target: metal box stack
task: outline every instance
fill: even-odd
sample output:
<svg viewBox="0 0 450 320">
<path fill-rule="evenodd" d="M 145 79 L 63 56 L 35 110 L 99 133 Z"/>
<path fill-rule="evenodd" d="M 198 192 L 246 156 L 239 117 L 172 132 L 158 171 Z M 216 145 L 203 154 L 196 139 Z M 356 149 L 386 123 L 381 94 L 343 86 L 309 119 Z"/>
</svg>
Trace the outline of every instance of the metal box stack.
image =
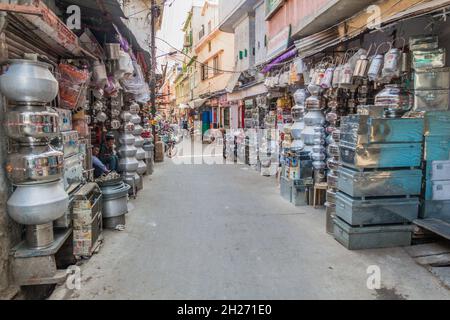
<svg viewBox="0 0 450 320">
<path fill-rule="evenodd" d="M 424 154 L 425 166 L 425 181 L 424 185 L 425 189 L 421 214 L 422 218 L 432 218 L 439 219 L 450 224 L 450 111 L 436 111 L 434 112 L 427 112 L 425 116 L 425 150 Z"/>
<path fill-rule="evenodd" d="M 341 139 L 340 143 L 341 165 L 339 169 L 338 190 L 336 197 L 336 217 L 334 225 L 334 237 L 350 250 L 410 245 L 413 227 L 409 223 L 418 218 L 422 180 L 422 171 L 420 170 L 422 155 L 424 120 L 412 118 L 378 118 L 365 115 L 351 115 L 342 119 L 341 126 Z"/>
</svg>

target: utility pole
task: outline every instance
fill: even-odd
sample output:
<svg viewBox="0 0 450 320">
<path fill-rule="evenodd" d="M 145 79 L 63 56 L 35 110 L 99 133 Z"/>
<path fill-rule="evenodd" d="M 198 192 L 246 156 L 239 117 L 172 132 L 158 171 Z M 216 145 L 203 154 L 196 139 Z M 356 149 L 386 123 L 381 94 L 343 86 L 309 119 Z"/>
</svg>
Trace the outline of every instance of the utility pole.
<svg viewBox="0 0 450 320">
<path fill-rule="evenodd" d="M 151 0 L 151 77 L 150 81 L 151 99 L 151 110 L 153 120 L 156 114 L 156 65 L 157 61 L 156 56 L 156 49 L 155 38 L 156 34 L 155 30 L 156 20 L 156 16 L 158 11 L 156 5 L 156 0 Z M 156 127 L 154 123 L 152 125 L 152 130 L 155 143 L 156 141 Z"/>
</svg>

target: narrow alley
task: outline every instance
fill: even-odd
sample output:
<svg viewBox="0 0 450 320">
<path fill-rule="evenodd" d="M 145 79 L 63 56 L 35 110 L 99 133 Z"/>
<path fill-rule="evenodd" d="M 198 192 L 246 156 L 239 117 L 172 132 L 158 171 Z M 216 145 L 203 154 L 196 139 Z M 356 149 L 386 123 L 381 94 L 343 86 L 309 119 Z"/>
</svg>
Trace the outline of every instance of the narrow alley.
<svg viewBox="0 0 450 320">
<path fill-rule="evenodd" d="M 167 160 L 162 164 L 158 164 L 154 175 L 146 183 L 146 188 L 131 205 L 135 207 L 127 217 L 127 226 L 124 232 L 105 231 L 105 244 L 98 255 L 94 255 L 82 268 L 81 290 L 69 291 L 64 287 L 56 290 L 52 299 L 298 299 L 450 299 L 450 291 L 441 286 L 436 278 L 424 268 L 416 264 L 402 248 L 359 251 L 349 251 L 325 233 L 325 212 L 307 207 L 294 207 L 279 196 L 275 178 L 262 177 L 247 166 L 231 165 L 175 165 Z M 367 268 L 373 265 L 380 266 L 382 290 L 368 290 L 366 284 L 368 277 Z"/>
</svg>

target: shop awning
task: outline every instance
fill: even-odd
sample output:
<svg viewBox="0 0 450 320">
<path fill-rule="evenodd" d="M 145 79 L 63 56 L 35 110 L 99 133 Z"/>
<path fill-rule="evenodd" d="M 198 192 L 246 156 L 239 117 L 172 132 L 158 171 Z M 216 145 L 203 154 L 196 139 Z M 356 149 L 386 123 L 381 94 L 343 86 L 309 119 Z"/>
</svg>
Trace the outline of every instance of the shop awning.
<svg viewBox="0 0 450 320">
<path fill-rule="evenodd" d="M 242 100 L 246 98 L 249 98 L 264 94 L 267 94 L 268 91 L 266 86 L 265 86 L 263 82 L 259 82 L 250 86 L 234 92 L 233 93 L 229 93 L 227 97 L 228 101 L 233 101 Z"/>
<path fill-rule="evenodd" d="M 233 73 L 225 89 L 227 93 L 232 93 L 238 85 L 239 79 L 242 73 Z"/>
<path fill-rule="evenodd" d="M 295 45 L 299 52 L 299 56 L 303 58 L 311 56 L 321 52 L 328 48 L 336 46 L 344 42 L 354 38 L 369 30 L 368 26 L 372 24 L 373 12 L 362 11 L 345 21 L 325 30 L 299 40 L 295 41 Z M 412 0 L 408 1 L 388 0 L 383 0 L 375 3 L 380 9 L 380 17 L 379 21 L 381 27 L 403 20 L 421 15 L 428 14 L 438 11 L 450 6 L 450 0 Z"/>
<path fill-rule="evenodd" d="M 208 99 L 195 99 L 197 100 L 193 100 L 188 103 L 188 104 L 190 107 L 191 108 L 196 109 L 194 108 L 199 108 L 203 106 L 207 100 Z"/>
</svg>

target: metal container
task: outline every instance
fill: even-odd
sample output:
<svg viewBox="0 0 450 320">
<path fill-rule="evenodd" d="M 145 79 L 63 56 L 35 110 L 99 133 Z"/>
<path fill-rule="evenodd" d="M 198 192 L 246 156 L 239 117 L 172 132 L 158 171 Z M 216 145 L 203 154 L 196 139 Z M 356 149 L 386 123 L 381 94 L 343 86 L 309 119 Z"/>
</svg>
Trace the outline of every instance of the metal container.
<svg viewBox="0 0 450 320">
<path fill-rule="evenodd" d="M 334 232 L 334 227 L 335 211 L 335 207 L 330 206 L 326 206 L 326 231 L 327 233 L 332 235 Z"/>
<path fill-rule="evenodd" d="M 65 190 L 69 190 L 72 187 L 81 185 L 84 181 L 84 171 L 83 162 L 84 160 L 82 154 L 76 154 L 64 160 L 64 176 L 63 181 L 64 179 Z"/>
<path fill-rule="evenodd" d="M 380 54 L 378 54 L 373 57 L 369 67 L 368 74 L 369 80 L 374 81 L 378 78 L 381 72 L 384 60 L 384 56 Z"/>
<path fill-rule="evenodd" d="M 134 145 L 130 145 L 124 144 L 123 146 L 122 144 L 118 150 L 118 153 L 120 158 L 132 157 L 136 157 L 137 152 L 138 150 Z"/>
<path fill-rule="evenodd" d="M 381 91 L 375 96 L 375 105 L 382 106 L 391 114 L 401 115 L 405 113 L 411 109 L 411 97 L 409 92 L 397 84 L 389 84 Z"/>
<path fill-rule="evenodd" d="M 120 56 L 120 44 L 118 43 L 106 43 L 105 45 L 106 55 L 109 60 L 119 60 Z"/>
<path fill-rule="evenodd" d="M 450 224 L 450 200 L 438 201 L 429 200 L 423 202 L 422 209 L 420 214 L 421 218 L 426 219 L 437 219 L 445 222 Z"/>
<path fill-rule="evenodd" d="M 344 165 L 344 166 L 361 169 L 378 168 L 387 168 L 420 167 L 422 160 L 422 143 L 385 143 L 375 144 L 357 145 L 341 142 L 340 145 L 341 161 Z"/>
<path fill-rule="evenodd" d="M 130 133 L 122 133 L 119 137 L 119 141 L 120 145 L 135 145 L 136 140 L 135 136 Z"/>
<path fill-rule="evenodd" d="M 135 136 L 135 142 L 134 144 L 136 148 L 142 148 L 144 144 L 145 141 L 144 140 L 141 136 Z"/>
<path fill-rule="evenodd" d="M 348 249 L 353 250 L 371 249 L 403 246 L 407 246 L 411 245 L 413 227 L 409 225 L 378 226 L 360 227 L 352 227 L 337 217 L 334 221 L 334 235 L 335 239 Z"/>
<path fill-rule="evenodd" d="M 414 106 L 413 111 L 445 111 L 449 110 L 450 100 L 450 91 L 446 89 L 447 90 L 416 90 L 414 93 Z"/>
<path fill-rule="evenodd" d="M 78 131 L 69 131 L 67 132 L 63 132 L 61 133 L 62 143 L 62 148 L 64 155 L 65 159 L 78 153 L 79 153 L 79 135 Z"/>
<path fill-rule="evenodd" d="M 450 135 L 444 135 L 442 136 L 431 136 L 425 137 L 425 149 L 424 158 L 429 164 L 431 161 L 442 160 L 450 160 Z"/>
<path fill-rule="evenodd" d="M 430 36 L 426 35 L 426 36 L 421 35 L 419 36 L 410 37 L 409 42 L 410 49 L 411 51 L 424 50 L 431 50 L 438 49 L 439 45 L 439 40 L 438 36 Z"/>
<path fill-rule="evenodd" d="M 445 67 L 446 61 L 446 48 L 436 48 L 438 49 L 426 50 L 419 50 L 413 51 L 413 66 L 415 70 L 431 69 L 436 68 L 441 68 Z"/>
<path fill-rule="evenodd" d="M 26 242 L 29 248 L 38 249 L 43 249 L 48 247 L 54 242 L 53 223 L 49 221 L 49 223 L 41 225 L 30 225 L 26 226 Z"/>
<path fill-rule="evenodd" d="M 145 160 L 145 155 L 146 155 L 144 150 L 141 148 L 137 148 L 137 151 L 135 156 L 137 160 Z"/>
<path fill-rule="evenodd" d="M 140 124 L 136 124 L 135 126 L 135 130 L 133 131 L 133 135 L 138 136 L 139 136 L 143 133 L 144 129 L 143 128 Z"/>
<path fill-rule="evenodd" d="M 344 193 L 355 198 L 393 196 L 407 196 L 420 195 L 422 187 L 422 171 L 418 169 L 414 170 L 371 171 L 362 172 L 342 167 L 339 170 L 338 189 Z"/>
<path fill-rule="evenodd" d="M 450 89 L 450 68 L 439 68 L 435 69 L 421 71 L 416 71 L 414 74 L 414 86 L 415 90 L 429 90 Z"/>
<path fill-rule="evenodd" d="M 367 74 L 369 67 L 370 62 L 367 56 L 368 55 L 361 55 L 359 59 L 357 60 L 354 72 L 353 77 L 362 78 L 368 77 L 367 76 Z"/>
<path fill-rule="evenodd" d="M 67 209 L 69 204 L 69 196 L 65 191 L 62 181 L 56 181 L 47 183 L 32 185 L 24 185 L 18 186 L 7 202 L 8 212 L 9 216 L 15 221 L 20 224 L 27 225 L 43 225 L 58 219 L 63 216 Z"/>
<path fill-rule="evenodd" d="M 138 165 L 138 160 L 136 160 L 136 158 L 131 157 L 127 157 L 125 158 L 121 158 L 119 161 L 119 166 L 118 164 L 119 172 L 136 172 L 137 168 L 138 170 L 139 163 Z"/>
<path fill-rule="evenodd" d="M 50 70 L 52 68 L 49 64 L 37 61 L 15 59 L 8 61 L 8 64 L 0 78 L 0 90 L 5 97 L 11 101 L 33 103 L 39 103 L 44 104 L 53 101 L 57 96 L 59 87 L 57 81 Z"/>
<path fill-rule="evenodd" d="M 340 141 L 355 144 L 382 143 L 402 143 L 421 142 L 423 141 L 424 119 L 416 118 L 394 118 L 390 119 L 382 118 L 372 118 L 368 116 L 358 115 L 350 115 L 352 116 L 342 117 L 341 124 L 341 130 Z"/>
<path fill-rule="evenodd" d="M 130 189 L 130 186 L 122 182 L 118 184 L 113 186 L 107 186 L 101 188 L 103 195 L 103 218 L 106 219 L 121 216 L 128 213 L 128 209 L 127 205 L 128 201 L 128 193 Z"/>
<path fill-rule="evenodd" d="M 64 160 L 62 152 L 54 150 L 54 149 L 47 145 L 25 145 L 20 148 L 17 153 L 13 153 L 8 156 L 6 164 L 6 172 L 10 181 L 15 185 L 38 184 L 45 182 L 56 181 L 62 177 Z"/>
<path fill-rule="evenodd" d="M 437 181 L 450 180 L 450 160 L 445 160 L 443 161 L 431 161 L 431 180 L 433 181 Z"/>
<path fill-rule="evenodd" d="M 436 136 L 445 135 L 447 132 L 450 137 L 450 111 L 431 111 L 425 113 L 425 136 Z"/>
<path fill-rule="evenodd" d="M 6 115 L 6 132 L 9 137 L 20 142 L 29 142 L 48 141 L 58 136 L 60 131 L 59 128 L 59 116 L 57 112 L 51 109 L 40 106 L 31 106 L 20 106 L 8 111 Z"/>
<path fill-rule="evenodd" d="M 446 180 L 448 181 L 432 181 L 432 200 L 442 201 L 446 200 L 450 200 L 450 180 Z"/>
<path fill-rule="evenodd" d="M 330 171 L 327 176 L 327 180 L 328 186 L 329 188 L 333 188 L 336 189 L 338 184 L 338 180 L 339 178 L 335 171 Z"/>
<path fill-rule="evenodd" d="M 73 130 L 72 123 L 72 119 L 73 119 L 71 110 L 63 109 L 55 109 L 59 116 L 58 120 L 59 126 L 59 131 L 62 132 L 71 131 Z"/>
<path fill-rule="evenodd" d="M 355 199 L 348 196 L 341 192 L 338 192 L 336 196 L 336 215 L 341 219 L 350 225 L 355 226 L 381 225 L 386 224 L 395 224 L 411 222 L 418 218 L 419 208 L 419 198 L 376 198 L 368 200 Z"/>
<path fill-rule="evenodd" d="M 136 172 L 140 175 L 144 175 L 147 171 L 147 167 L 146 163 L 142 160 L 139 160 L 139 163 L 138 168 Z"/>
<path fill-rule="evenodd" d="M 141 117 L 137 116 L 139 115 L 134 114 L 133 116 L 132 114 L 131 122 L 136 125 L 140 124 L 142 120 Z"/>
</svg>

